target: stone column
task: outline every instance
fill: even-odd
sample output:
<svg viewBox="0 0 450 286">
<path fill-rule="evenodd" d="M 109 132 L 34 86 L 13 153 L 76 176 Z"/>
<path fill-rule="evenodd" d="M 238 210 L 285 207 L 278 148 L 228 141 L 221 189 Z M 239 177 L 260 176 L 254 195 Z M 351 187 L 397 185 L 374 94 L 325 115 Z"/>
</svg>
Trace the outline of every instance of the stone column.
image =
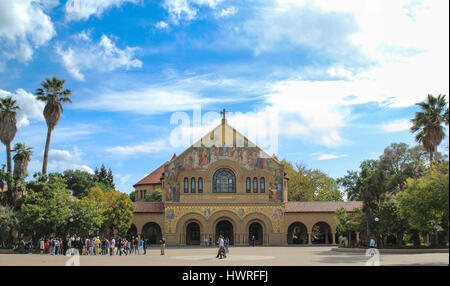
<svg viewBox="0 0 450 286">
<path fill-rule="evenodd" d="M 329 240 L 328 236 L 329 232 L 327 230 L 325 233 L 325 244 L 329 244 Z"/>
<path fill-rule="evenodd" d="M 308 233 L 308 245 L 312 245 L 312 238 L 311 233 Z"/>
<path fill-rule="evenodd" d="M 336 234 L 334 231 L 332 234 L 332 244 L 335 245 L 336 243 L 335 239 L 336 235 Z"/>
<path fill-rule="evenodd" d="M 356 243 L 359 244 L 360 240 L 360 232 L 356 232 Z"/>
</svg>

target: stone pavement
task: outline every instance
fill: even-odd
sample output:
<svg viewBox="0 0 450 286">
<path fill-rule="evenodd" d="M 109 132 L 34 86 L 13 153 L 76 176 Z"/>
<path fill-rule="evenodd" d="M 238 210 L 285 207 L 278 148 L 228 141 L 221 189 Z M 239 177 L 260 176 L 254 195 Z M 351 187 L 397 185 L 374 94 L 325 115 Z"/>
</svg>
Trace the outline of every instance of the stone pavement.
<svg viewBox="0 0 450 286">
<path fill-rule="evenodd" d="M 147 255 L 113 256 L 80 256 L 80 266 L 117 266 L 121 265 L 128 266 L 364 266 L 370 257 L 366 257 L 364 253 L 343 253 L 331 251 L 331 247 L 232 247 L 227 258 L 221 260 L 216 258 L 217 248 L 166 248 L 166 255 L 161 256 L 158 248 L 147 249 Z M 380 259 L 380 265 L 438 265 L 449 266 L 449 253 L 428 253 L 426 254 L 381 254 Z M 32 254 L 0 254 L 0 266 L 54 266 L 64 266 L 69 257 Z"/>
</svg>

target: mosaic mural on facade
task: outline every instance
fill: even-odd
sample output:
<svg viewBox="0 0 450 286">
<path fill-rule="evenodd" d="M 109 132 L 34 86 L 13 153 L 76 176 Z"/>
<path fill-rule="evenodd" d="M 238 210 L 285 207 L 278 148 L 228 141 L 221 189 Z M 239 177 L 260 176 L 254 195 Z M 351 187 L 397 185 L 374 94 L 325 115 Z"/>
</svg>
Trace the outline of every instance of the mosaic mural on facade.
<svg viewBox="0 0 450 286">
<path fill-rule="evenodd" d="M 165 167 L 167 178 L 165 179 L 166 191 L 166 201 L 179 202 L 181 187 L 177 176 L 184 170 L 206 170 L 213 163 L 219 160 L 224 159 L 235 161 L 242 168 L 249 170 L 263 169 L 270 172 L 271 176 L 268 179 L 268 190 L 270 201 L 275 202 L 282 202 L 283 180 L 284 176 L 281 166 L 272 158 L 268 157 L 257 147 L 217 147 L 213 146 L 210 148 L 204 146 L 200 147 L 192 147 Z"/>
</svg>

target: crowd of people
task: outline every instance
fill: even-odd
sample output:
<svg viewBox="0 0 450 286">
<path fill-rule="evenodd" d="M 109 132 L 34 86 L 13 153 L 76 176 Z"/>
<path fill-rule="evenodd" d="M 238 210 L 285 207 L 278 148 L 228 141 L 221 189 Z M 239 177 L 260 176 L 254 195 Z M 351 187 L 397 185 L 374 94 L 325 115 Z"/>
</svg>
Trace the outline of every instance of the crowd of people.
<svg viewBox="0 0 450 286">
<path fill-rule="evenodd" d="M 144 238 L 132 237 L 128 239 L 117 236 L 108 238 L 99 236 L 83 238 L 71 236 L 73 237 L 61 238 L 56 237 L 48 238 L 42 238 L 38 240 L 37 244 L 40 254 L 61 255 L 66 255 L 70 249 L 72 255 L 76 251 L 80 255 L 132 255 L 147 255 L 147 248 L 150 244 L 149 240 Z M 32 253 L 33 249 L 33 241 L 31 240 L 26 241 L 22 240 L 14 245 L 15 252 L 19 252 L 20 249 L 22 253 Z M 165 243 L 165 238 L 160 239 L 161 247 L 161 254 L 164 255 Z"/>
</svg>

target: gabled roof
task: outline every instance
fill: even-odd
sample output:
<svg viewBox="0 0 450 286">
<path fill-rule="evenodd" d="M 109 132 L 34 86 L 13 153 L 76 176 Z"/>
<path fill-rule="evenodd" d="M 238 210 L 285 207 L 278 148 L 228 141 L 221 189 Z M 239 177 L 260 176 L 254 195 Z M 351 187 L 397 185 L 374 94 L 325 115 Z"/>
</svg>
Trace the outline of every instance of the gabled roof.
<svg viewBox="0 0 450 286">
<path fill-rule="evenodd" d="M 132 186 L 134 187 L 138 185 L 160 184 L 161 184 L 161 178 L 163 174 L 164 170 L 164 166 L 168 163 L 166 162 L 157 169 L 150 174 L 145 177 L 134 185 Z"/>
<path fill-rule="evenodd" d="M 182 155 L 193 147 L 199 147 L 203 145 L 221 147 L 219 146 L 236 147 L 257 147 L 260 151 L 260 156 L 263 158 L 270 158 L 275 159 L 260 148 L 256 144 L 251 141 L 245 136 L 228 124 L 226 120 L 222 120 L 222 123 L 212 130 L 205 135 L 179 155 L 178 157 L 182 156 Z M 279 163 L 279 162 L 276 158 L 276 162 Z"/>
<path fill-rule="evenodd" d="M 314 212 L 334 212 L 343 206 L 348 212 L 353 212 L 356 208 L 360 208 L 364 205 L 362 201 L 337 202 L 336 202 L 330 202 L 285 202 L 285 213 L 293 212 L 291 213 Z"/>
<path fill-rule="evenodd" d="M 134 203 L 136 207 L 134 211 L 134 213 L 163 213 L 164 211 L 164 206 L 162 202 L 134 202 Z"/>
</svg>

